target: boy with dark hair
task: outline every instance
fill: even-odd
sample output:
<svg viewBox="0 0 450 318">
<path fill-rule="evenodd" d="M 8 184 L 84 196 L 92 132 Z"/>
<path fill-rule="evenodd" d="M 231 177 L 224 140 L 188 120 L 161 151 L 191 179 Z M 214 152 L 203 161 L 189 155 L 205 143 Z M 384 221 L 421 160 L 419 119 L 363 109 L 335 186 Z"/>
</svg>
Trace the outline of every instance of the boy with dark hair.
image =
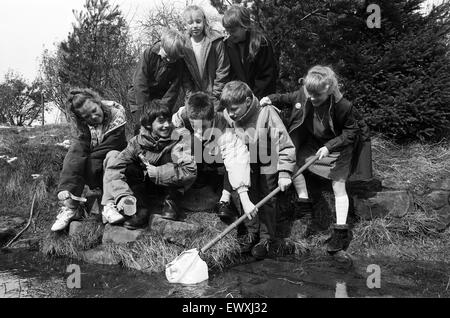
<svg viewBox="0 0 450 318">
<path fill-rule="evenodd" d="M 118 210 L 123 210 L 125 202 L 136 202 L 137 212 L 129 220 L 125 221 L 124 226 L 130 229 L 144 228 L 148 223 L 149 217 L 149 206 L 153 204 L 151 195 L 163 193 L 165 197 L 162 217 L 170 219 L 176 219 L 178 215 L 178 202 L 183 194 L 194 182 L 196 175 L 196 164 L 191 154 L 188 132 L 184 129 L 173 129 L 170 110 L 165 106 L 153 103 L 152 107 L 148 108 L 141 118 L 141 126 L 139 134 L 130 140 L 126 149 L 119 154 L 112 155 L 107 158 L 104 182 L 105 190 L 101 204 L 112 206 Z"/>
<path fill-rule="evenodd" d="M 276 110 L 271 106 L 260 108 L 258 99 L 253 94 L 248 85 L 240 81 L 233 81 L 226 84 L 221 94 L 221 104 L 224 109 L 224 115 L 232 126 L 236 135 L 243 140 L 249 149 L 251 164 L 251 185 L 249 189 L 249 196 L 252 202 L 258 202 L 265 197 L 278 186 L 284 191 L 292 184 L 291 178 L 295 165 L 295 149 L 291 139 Z M 276 204 L 276 196 L 261 207 L 257 215 L 253 212 L 247 213 L 248 219 L 245 223 L 247 230 L 247 234 L 240 237 L 241 252 L 251 251 L 254 257 L 261 259 L 266 257 L 275 238 L 275 231 L 277 215 Z M 224 189 L 232 190 L 225 184 Z"/>
</svg>

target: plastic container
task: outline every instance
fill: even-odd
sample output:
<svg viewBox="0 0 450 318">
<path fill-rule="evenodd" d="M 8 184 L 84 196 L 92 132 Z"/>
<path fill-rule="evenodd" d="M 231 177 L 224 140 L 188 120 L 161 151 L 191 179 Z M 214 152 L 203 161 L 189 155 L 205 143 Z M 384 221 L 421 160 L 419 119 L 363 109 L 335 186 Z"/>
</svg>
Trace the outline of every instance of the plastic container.
<svg viewBox="0 0 450 318">
<path fill-rule="evenodd" d="M 128 216 L 131 216 L 135 214 L 136 212 L 136 198 L 132 197 L 128 197 L 124 199 L 123 206 L 123 213 Z"/>
</svg>

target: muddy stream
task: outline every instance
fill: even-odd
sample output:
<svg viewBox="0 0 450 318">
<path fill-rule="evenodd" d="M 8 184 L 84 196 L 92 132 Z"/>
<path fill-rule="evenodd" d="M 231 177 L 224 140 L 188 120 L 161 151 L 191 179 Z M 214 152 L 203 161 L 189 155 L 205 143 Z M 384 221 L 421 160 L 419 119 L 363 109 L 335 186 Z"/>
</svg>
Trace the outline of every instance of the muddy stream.
<svg viewBox="0 0 450 318">
<path fill-rule="evenodd" d="M 163 273 L 147 274 L 137 271 L 125 269 L 119 266 L 93 265 L 65 258 L 49 258 L 37 252 L 19 249 L 0 253 L 0 298 L 40 298 L 44 297 L 87 298 L 103 297 L 110 298 L 198 298 L 245 298 L 249 297 L 264 298 L 323 298 L 346 297 L 441 297 L 450 298 L 450 269 L 447 264 L 430 263 L 384 259 L 356 258 L 352 267 L 338 265 L 327 256 L 317 256 L 290 257 L 257 261 L 251 260 L 247 263 L 232 267 L 220 273 L 210 273 L 210 280 L 194 286 L 173 285 L 167 282 Z M 73 270 L 66 271 L 71 264 L 78 265 L 80 270 L 80 289 L 73 285 Z"/>
</svg>

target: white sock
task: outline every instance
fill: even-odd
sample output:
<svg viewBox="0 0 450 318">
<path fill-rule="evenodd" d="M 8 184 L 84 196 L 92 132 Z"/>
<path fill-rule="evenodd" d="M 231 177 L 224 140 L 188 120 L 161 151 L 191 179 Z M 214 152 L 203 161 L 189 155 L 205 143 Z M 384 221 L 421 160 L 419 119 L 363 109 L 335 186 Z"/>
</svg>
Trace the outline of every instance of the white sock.
<svg viewBox="0 0 450 318">
<path fill-rule="evenodd" d="M 299 198 L 305 199 L 309 199 L 308 193 L 307 191 L 306 182 L 304 176 L 301 174 L 293 180 L 293 183 Z"/>
<path fill-rule="evenodd" d="M 336 218 L 336 224 L 340 225 L 344 225 L 346 224 L 349 206 L 349 200 L 347 194 L 343 196 L 335 197 Z"/>
<path fill-rule="evenodd" d="M 231 193 L 226 190 L 223 190 L 222 193 L 222 195 L 219 201 L 220 202 L 228 202 L 230 201 Z"/>
</svg>

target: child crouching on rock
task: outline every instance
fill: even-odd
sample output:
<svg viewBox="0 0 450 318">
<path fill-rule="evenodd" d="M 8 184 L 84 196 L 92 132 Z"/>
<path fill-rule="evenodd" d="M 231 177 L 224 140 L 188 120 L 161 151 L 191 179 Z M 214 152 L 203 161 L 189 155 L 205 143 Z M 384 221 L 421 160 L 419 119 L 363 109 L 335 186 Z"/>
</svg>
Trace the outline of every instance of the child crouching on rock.
<svg viewBox="0 0 450 318">
<path fill-rule="evenodd" d="M 131 229 L 145 228 L 148 224 L 150 213 L 150 207 L 155 204 L 155 195 L 164 195 L 164 204 L 161 216 L 168 219 L 176 219 L 179 215 L 179 202 L 183 194 L 194 183 L 196 176 L 196 162 L 191 154 L 189 134 L 186 129 L 173 129 L 170 110 L 165 106 L 154 103 L 141 118 L 141 126 L 139 134 L 130 140 L 127 147 L 120 153 L 111 154 L 107 159 L 104 181 L 104 191 L 102 202 L 105 208 L 119 212 L 123 210 L 127 201 L 136 203 L 136 213 L 130 218 L 124 222 L 124 227 Z"/>
<path fill-rule="evenodd" d="M 273 94 L 261 99 L 261 106 L 273 104 L 277 106 L 289 105 L 293 107 L 289 121 L 288 130 L 297 150 L 297 165 L 301 166 L 313 156 L 318 154 L 319 160 L 309 167 L 309 171 L 324 178 L 331 180 L 335 199 L 336 220 L 331 237 L 327 241 L 327 250 L 331 255 L 348 248 L 352 238 L 352 234 L 347 224 L 347 218 L 349 207 L 349 200 L 346 190 L 346 182 L 352 174 L 352 180 L 364 180 L 372 177 L 371 152 L 369 130 L 356 109 L 339 91 L 337 77 L 331 68 L 318 65 L 310 69 L 299 90 L 292 93 L 282 94 Z M 304 212 L 312 209 L 304 176 L 300 175 L 293 182 L 298 195 L 297 209 Z"/>
<path fill-rule="evenodd" d="M 81 196 L 85 186 L 88 185 L 91 190 L 101 189 L 103 176 L 103 162 L 109 151 L 122 151 L 126 146 L 125 126 L 126 120 L 124 107 L 115 102 L 103 100 L 98 93 L 90 89 L 74 89 L 70 91 L 68 102 L 68 113 L 77 127 L 77 136 L 73 139 L 70 147 L 65 157 L 58 187 L 58 199 L 63 203 L 58 213 L 57 219 L 51 227 L 51 231 L 59 231 L 65 229 L 72 220 L 81 218 L 81 213 L 79 207 L 80 202 L 75 199 Z"/>
<path fill-rule="evenodd" d="M 196 183 L 210 185 L 213 189 L 222 188 L 224 181 L 224 176 L 219 174 L 219 167 L 225 166 L 226 171 L 227 185 L 230 185 L 225 192 L 229 194 L 232 189 L 237 191 L 244 211 L 251 213 L 254 209 L 254 205 L 250 200 L 248 196 L 248 189 L 250 186 L 250 155 L 246 146 L 238 136 L 232 132 L 231 127 L 222 112 L 216 112 L 215 109 L 214 99 L 209 94 L 202 92 L 195 92 L 189 98 L 185 106 L 180 108 L 178 112 L 173 115 L 173 122 L 176 127 L 185 127 L 191 134 L 192 145 L 191 149 L 197 163 L 197 178 Z M 224 209 L 224 205 L 229 207 L 229 202 L 218 202 L 215 207 L 215 211 L 224 223 L 232 223 L 236 217 L 234 211 L 229 212 Z"/>
<path fill-rule="evenodd" d="M 271 106 L 261 108 L 257 99 L 248 85 L 240 81 L 233 81 L 226 84 L 221 95 L 221 104 L 224 109 L 224 115 L 233 129 L 232 131 L 245 143 L 249 150 L 251 171 L 250 175 L 251 181 L 248 189 L 250 200 L 257 203 L 279 186 L 283 192 L 291 185 L 291 178 L 295 165 L 295 149 L 291 139 L 277 111 Z M 248 216 L 245 222 L 247 233 L 239 237 L 241 252 L 251 252 L 254 257 L 262 259 L 274 252 L 277 214 L 276 195 L 262 206 L 257 214 L 253 212 L 244 211 Z M 232 188 L 225 181 L 224 188 L 231 192 Z"/>
</svg>

